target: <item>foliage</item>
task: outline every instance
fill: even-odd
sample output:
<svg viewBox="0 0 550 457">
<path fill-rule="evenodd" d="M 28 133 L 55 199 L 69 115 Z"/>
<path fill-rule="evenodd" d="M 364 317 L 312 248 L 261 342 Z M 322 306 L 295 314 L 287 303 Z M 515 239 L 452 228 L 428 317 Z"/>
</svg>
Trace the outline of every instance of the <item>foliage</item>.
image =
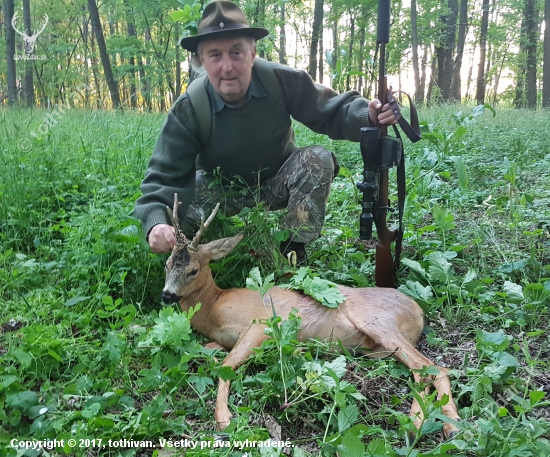
<svg viewBox="0 0 550 457">
<path fill-rule="evenodd" d="M 337 308 L 339 304 L 343 303 L 345 299 L 344 295 L 340 292 L 335 283 L 318 277 L 313 275 L 308 267 L 300 267 L 297 271 L 295 275 L 291 276 L 290 283 L 280 286 L 291 289 L 304 291 L 303 293 L 312 297 L 323 305 L 332 308 Z"/>
<path fill-rule="evenodd" d="M 448 365 L 460 416 L 460 434 L 445 443 L 440 440 L 442 400 L 429 395 L 420 400 L 426 417 L 421 430 L 414 429 L 408 410 L 416 390 L 406 369 L 391 360 L 372 360 L 335 351 L 324 342 L 296 343 L 299 315 L 283 321 L 276 317 L 266 322 L 268 339 L 237 372 L 220 367 L 224 354 L 202 346 L 203 340 L 189 328 L 193 310 L 187 314 L 159 305 L 166 257 L 150 253 L 131 210 L 162 120 L 161 116 L 69 110 L 42 134 L 33 137 L 50 112 L 17 110 L 0 113 L 4 132 L 0 142 L 0 441 L 3 453 L 12 439 L 114 440 L 174 440 L 187 436 L 198 442 L 266 442 L 280 425 L 280 439 L 292 441 L 291 455 L 434 455 L 500 456 L 548 454 L 548 310 L 550 303 L 550 195 L 549 191 L 550 145 L 545 113 L 497 110 L 495 118 L 486 110 L 465 106 L 421 110 L 426 140 L 407 147 L 408 175 L 404 246 L 399 288 L 422 304 L 428 320 L 421 350 L 439 363 Z M 373 285 L 374 249 L 357 241 L 360 197 L 355 186 L 363 171 L 357 144 L 333 142 L 297 126 L 297 144 L 322 144 L 337 153 L 343 168 L 333 185 L 323 236 L 308 247 L 309 267 L 316 277 L 351 286 Z M 271 285 L 289 283 L 295 273 L 280 254 L 277 246 L 287 235 L 278 225 L 280 213 L 257 207 L 232 218 L 217 217 L 205 237 L 212 239 L 244 232 L 245 238 L 228 257 L 212 264 L 217 282 L 225 287 L 243 287 L 247 283 L 265 295 Z M 213 410 L 218 376 L 233 381 L 229 405 L 234 416 L 230 430 L 215 436 Z M 236 446 L 211 448 L 211 455 L 282 455 L 278 447 L 261 449 Z M 106 450 L 63 448 L 58 454 L 105 455 Z M 115 450 L 129 456 L 158 451 L 141 448 Z M 14 448 L 4 454 L 16 456 Z"/>
</svg>

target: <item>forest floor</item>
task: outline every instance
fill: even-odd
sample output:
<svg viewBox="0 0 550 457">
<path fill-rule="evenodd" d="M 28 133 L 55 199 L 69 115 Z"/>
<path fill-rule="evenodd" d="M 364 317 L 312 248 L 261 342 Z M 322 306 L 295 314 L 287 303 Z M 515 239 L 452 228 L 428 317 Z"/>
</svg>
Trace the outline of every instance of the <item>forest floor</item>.
<svg viewBox="0 0 550 457">
<path fill-rule="evenodd" d="M 225 353 L 203 348 L 204 338 L 190 330 L 188 315 L 160 304 L 166 256 L 151 254 L 131 210 L 165 115 L 68 110 L 53 118 L 48 111 L 16 109 L 1 112 L 3 133 L 0 143 L 0 443 L 10 457 L 24 454 L 11 440 L 64 440 L 51 455 L 182 455 L 168 443 L 199 443 L 197 449 L 186 448 L 186 455 L 244 455 L 435 456 L 451 454 L 469 456 L 550 456 L 549 358 L 550 244 L 550 113 L 453 105 L 420 110 L 425 138 L 412 146 L 406 139 L 407 181 L 404 245 L 398 288 L 414 298 L 425 309 L 426 326 L 418 348 L 439 365 L 449 369 L 453 393 L 461 418 L 459 435 L 445 441 L 441 408 L 448 401 L 431 395 L 421 400 L 425 418 L 421 431 L 415 429 L 407 413 L 418 389 L 406 368 L 391 359 L 374 360 L 331 353 L 322 343 L 297 344 L 294 340 L 298 320 L 268 322 L 276 337 L 263 345 L 235 374 L 219 369 Z M 334 181 L 323 235 L 309 247 L 309 269 L 312 275 L 349 286 L 371 286 L 374 282 L 374 251 L 357 239 L 361 197 L 354 183 L 361 179 L 362 165 L 358 144 L 330 140 L 297 125 L 297 144 L 323 144 L 337 154 L 343 169 Z M 273 273 L 274 283 L 287 282 L 294 271 L 278 253 L 278 243 L 288 234 L 279 228 L 280 212 L 268 213 L 261 206 L 231 218 L 217 217 L 207 235 L 207 241 L 242 232 L 245 238 L 229 256 L 211 265 L 220 287 L 244 287 L 254 267 L 264 279 Z M 229 405 L 235 418 L 226 432 L 216 432 L 213 414 L 218 376 L 233 378 Z M 288 448 L 258 447 L 268 439 L 290 442 Z M 395 171 L 390 172 L 392 200 L 395 195 Z"/>
</svg>

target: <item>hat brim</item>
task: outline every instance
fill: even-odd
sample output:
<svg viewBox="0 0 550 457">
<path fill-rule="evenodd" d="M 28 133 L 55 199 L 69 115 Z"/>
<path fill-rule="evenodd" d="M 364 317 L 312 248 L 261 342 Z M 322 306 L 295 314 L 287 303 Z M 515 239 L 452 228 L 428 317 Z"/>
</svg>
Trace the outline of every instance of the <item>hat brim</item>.
<svg viewBox="0 0 550 457">
<path fill-rule="evenodd" d="M 204 41 L 209 39 L 228 38 L 240 36 L 248 36 L 253 38 L 256 40 L 263 38 L 269 34 L 268 30 L 263 28 L 249 27 L 236 29 L 214 31 L 205 34 L 182 38 L 179 43 L 186 50 L 196 53 L 199 42 Z"/>
</svg>

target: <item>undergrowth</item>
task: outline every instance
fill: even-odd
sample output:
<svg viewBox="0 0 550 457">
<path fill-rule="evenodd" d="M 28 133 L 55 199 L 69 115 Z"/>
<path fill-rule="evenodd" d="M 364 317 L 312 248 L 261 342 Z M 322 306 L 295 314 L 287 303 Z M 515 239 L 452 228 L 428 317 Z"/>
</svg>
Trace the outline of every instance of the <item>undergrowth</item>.
<svg viewBox="0 0 550 457">
<path fill-rule="evenodd" d="M 422 109 L 424 141 L 406 147 L 408 196 L 405 207 L 404 253 L 399 277 L 400 289 L 417 300 L 426 313 L 426 329 L 419 347 L 437 363 L 450 369 L 453 391 L 462 420 L 459 434 L 449 442 L 441 439 L 441 402 L 429 395 L 422 403 L 426 421 L 418 431 L 407 414 L 416 389 L 407 370 L 392 360 L 374 360 L 335 353 L 322 343 L 296 343 L 299 316 L 268 322 L 272 337 L 236 373 L 219 367 L 224 353 L 203 347 L 203 337 L 191 332 L 188 315 L 159 305 L 166 257 L 150 253 L 132 210 L 147 163 L 163 120 L 162 116 L 70 111 L 51 125 L 45 111 L 10 110 L 2 112 L 0 203 L 0 445 L 7 456 L 24 455 L 9 445 L 12 440 L 65 440 L 51 455 L 159 455 L 161 444 L 184 439 L 205 443 L 205 449 L 187 449 L 187 455 L 273 455 L 374 456 L 385 455 L 550 456 L 548 425 L 550 414 L 546 393 L 550 389 L 548 319 L 550 297 L 550 135 L 547 112 L 492 110 L 463 106 Z M 297 126 L 298 145 L 323 144 L 336 153 L 343 167 L 333 186 L 323 235 L 308 248 L 309 268 L 318 277 L 351 286 L 373 286 L 374 256 L 372 248 L 358 241 L 360 156 L 357 144 L 331 141 Z M 233 253 L 212 265 L 217 283 L 223 287 L 244 287 L 252 269 L 258 268 L 255 281 L 272 276 L 272 283 L 288 283 L 293 270 L 278 252 L 278 244 L 289 235 L 278 227 L 280 213 L 269 213 L 261 206 L 231 218 L 217 217 L 206 236 L 209 240 L 242 232 L 246 236 Z M 233 380 L 230 403 L 235 418 L 226 432 L 216 433 L 213 411 L 218 376 Z M 291 442 L 291 448 L 242 446 L 243 441 L 258 443 L 277 438 Z M 152 441 L 157 447 L 113 445 L 122 440 Z M 83 447 L 69 447 L 70 438 Z"/>
</svg>

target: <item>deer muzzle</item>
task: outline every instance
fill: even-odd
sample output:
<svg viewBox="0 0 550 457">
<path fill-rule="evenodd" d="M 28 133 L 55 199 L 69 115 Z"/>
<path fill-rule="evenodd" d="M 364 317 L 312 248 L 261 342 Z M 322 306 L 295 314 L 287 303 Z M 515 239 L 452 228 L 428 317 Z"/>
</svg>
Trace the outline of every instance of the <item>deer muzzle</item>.
<svg viewBox="0 0 550 457">
<path fill-rule="evenodd" d="M 166 290 L 164 290 L 161 296 L 163 303 L 168 305 L 171 304 L 178 302 L 181 298 L 180 296 L 176 295 L 176 294 Z"/>
</svg>

